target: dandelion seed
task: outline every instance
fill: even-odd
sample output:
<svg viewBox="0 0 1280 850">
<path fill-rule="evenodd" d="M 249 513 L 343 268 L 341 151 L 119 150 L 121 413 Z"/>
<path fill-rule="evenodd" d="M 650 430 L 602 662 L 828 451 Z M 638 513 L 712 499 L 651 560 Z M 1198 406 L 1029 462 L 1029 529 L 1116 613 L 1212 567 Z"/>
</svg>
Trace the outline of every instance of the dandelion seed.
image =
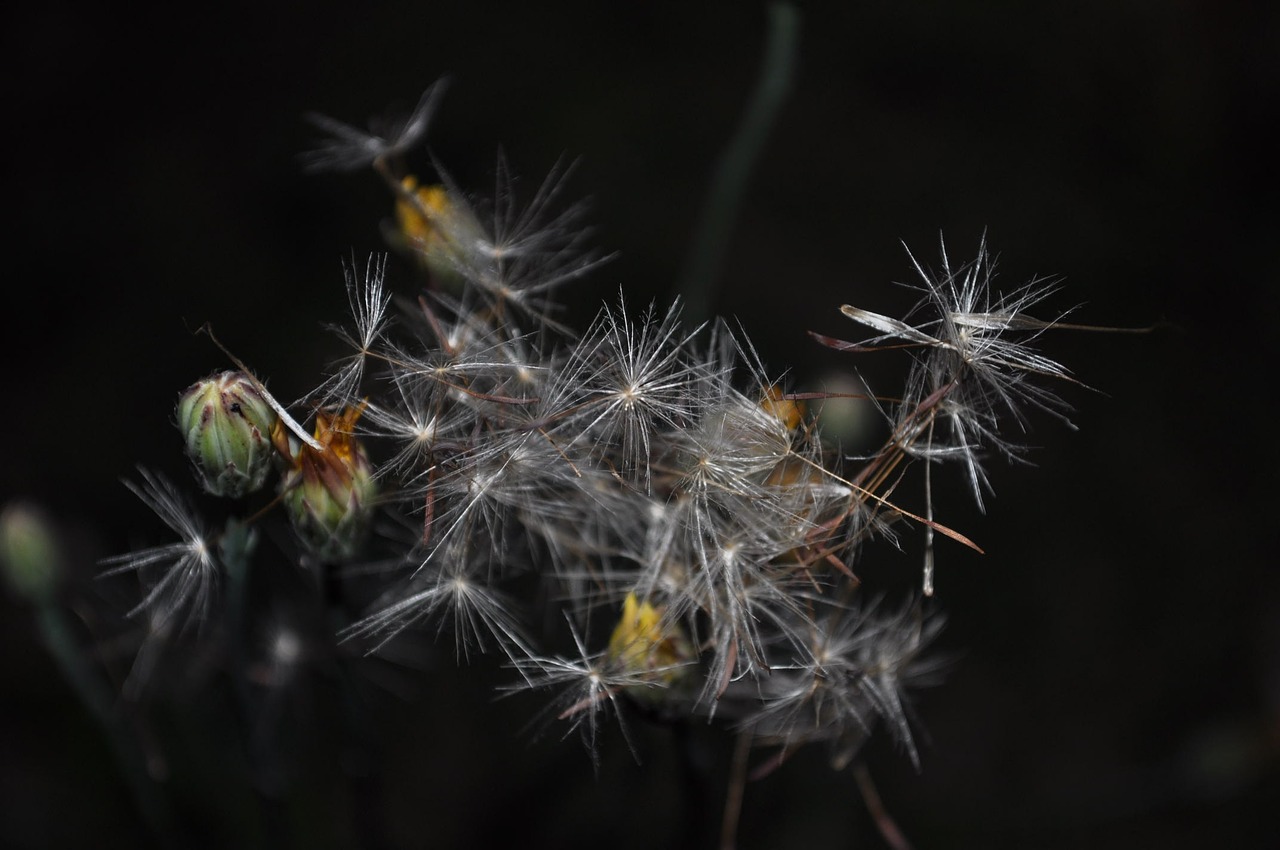
<svg viewBox="0 0 1280 850">
<path fill-rule="evenodd" d="M 378 651 L 404 630 L 426 621 L 435 621 L 437 636 L 448 626 L 452 626 L 455 650 L 459 661 L 470 658 L 472 651 L 484 653 L 496 645 L 514 665 L 530 657 L 533 651 L 518 622 L 511 599 L 485 582 L 483 577 L 490 571 L 484 548 L 473 549 L 468 541 L 459 541 L 447 547 L 435 550 L 419 563 L 407 588 L 400 588 L 390 594 L 384 607 L 344 630 L 342 639 L 374 638 L 377 642 L 371 651 Z"/>
<path fill-rule="evenodd" d="M 1037 320 L 1024 312 L 1057 290 L 1053 282 L 1033 282 L 1007 294 L 992 296 L 993 264 L 983 238 L 974 261 L 953 271 L 947 257 L 945 244 L 941 244 L 942 274 L 932 277 L 912 255 L 912 262 L 924 282 L 926 295 L 938 317 L 933 327 L 937 339 L 933 368 L 941 373 L 933 382 L 937 387 L 956 379 L 968 390 L 976 384 L 969 396 L 990 410 L 998 403 L 1021 421 L 1021 402 L 1027 402 L 1064 420 L 1068 407 L 1052 393 L 1026 380 L 1033 376 L 1076 382 L 1062 365 L 1036 352 L 1028 343 L 1057 323 Z M 1010 337 L 1016 333 L 1030 333 L 1026 339 Z"/>
<path fill-rule="evenodd" d="M 814 741 L 827 741 L 834 746 L 833 762 L 837 770 L 849 762 L 879 717 L 918 768 L 920 759 L 910 730 L 907 691 L 933 683 L 941 664 L 935 660 L 920 660 L 919 653 L 939 633 L 941 618 L 922 618 L 917 608 L 907 605 L 893 613 L 881 613 L 876 605 L 848 608 L 828 602 L 819 603 L 824 614 L 811 621 L 810 636 L 795 661 L 778 664 L 765 686 L 762 706 L 744 722 L 744 726 L 762 739 L 793 746 Z"/>
<path fill-rule="evenodd" d="M 381 478 L 396 476 L 412 481 L 425 476 L 435 467 L 435 454 L 441 442 L 462 431 L 464 423 L 450 416 L 441 394 L 435 391 L 437 385 L 417 383 L 399 377 L 393 381 L 399 397 L 386 407 L 370 401 L 363 416 L 364 432 L 375 438 L 388 439 L 398 447 L 394 455 L 378 467 L 376 474 Z"/>
<path fill-rule="evenodd" d="M 454 272 L 497 310 L 510 310 L 569 336 L 570 329 L 552 320 L 552 314 L 559 305 L 549 296 L 556 288 L 582 277 L 612 259 L 612 255 L 601 255 L 587 246 L 592 232 L 580 222 L 585 207 L 580 203 L 558 211 L 554 209 L 570 169 L 555 166 L 526 205 L 521 206 L 516 197 L 513 178 L 504 157 L 498 157 L 496 201 L 490 215 L 466 203 L 464 194 L 437 164 L 448 201 L 447 214 L 431 220 L 447 248 L 442 257 L 453 265 Z"/>
<path fill-rule="evenodd" d="M 126 572 L 137 572 L 150 586 L 146 596 L 128 615 L 135 616 L 144 611 L 148 612 L 153 631 L 159 633 L 167 632 L 172 624 L 178 624 L 178 631 L 207 619 L 221 574 L 221 567 L 215 555 L 214 544 L 200 519 L 195 515 L 178 490 L 162 476 L 141 468 L 142 484 L 125 481 L 125 486 L 155 513 L 167 527 L 179 536 L 181 541 L 106 559 L 103 564 L 115 565 L 101 575 L 110 576 Z"/>
<path fill-rule="evenodd" d="M 441 79 L 427 88 L 413 111 L 404 119 L 381 121 L 384 126 L 367 132 L 332 118 L 314 113 L 307 116 L 310 121 L 330 136 L 300 158 L 308 171 L 355 171 L 372 165 L 389 157 L 402 155 L 417 144 L 423 136 L 447 86 L 447 80 Z"/>
<path fill-rule="evenodd" d="M 924 346 L 933 352 L 921 362 L 927 363 L 927 391 L 934 391 L 954 382 L 967 387 L 977 385 L 988 409 L 996 400 L 1018 416 L 1020 399 L 1057 414 L 1066 408 L 1053 394 L 1026 382 L 1027 375 L 1074 381 L 1062 365 L 1035 352 L 1025 340 L 1008 338 L 1012 332 L 1030 332 L 1033 339 L 1056 323 L 1040 321 L 1023 313 L 1056 290 L 1054 284 L 1031 283 L 1008 295 L 991 297 L 992 265 L 984 239 L 973 262 L 952 270 L 943 244 L 941 275 L 932 275 L 907 251 L 923 283 L 925 298 L 915 309 L 928 308 L 933 316 L 916 325 L 847 305 L 840 308 L 846 316 L 881 333 L 878 337 L 847 346 L 869 350 L 895 339 Z"/>
<path fill-rule="evenodd" d="M 516 666 L 525 679 L 524 683 L 507 690 L 561 689 L 553 707 L 557 719 L 569 723 L 566 735 L 578 732 L 594 762 L 598 765 L 598 741 L 600 725 L 604 716 L 611 712 L 619 719 L 619 726 L 630 750 L 636 755 L 635 748 L 621 714 L 621 695 L 629 690 L 660 687 L 650 670 L 628 672 L 610 659 L 607 652 L 591 653 L 571 619 L 566 617 L 577 652 L 575 657 L 535 656 L 516 662 Z"/>
<path fill-rule="evenodd" d="M 336 363 L 331 374 L 324 382 L 294 405 L 309 402 L 327 408 L 356 403 L 368 360 L 372 357 L 384 357 L 376 349 L 388 326 L 387 308 L 390 302 L 390 294 L 385 291 L 386 255 L 373 254 L 368 258 L 363 274 L 352 264 L 344 264 L 344 274 L 354 330 L 336 326 L 331 328 L 343 343 L 353 350 L 353 354 Z"/>
<path fill-rule="evenodd" d="M 690 420 L 691 390 L 698 376 L 698 367 L 688 356 L 684 348 L 697 331 L 681 335 L 678 305 L 659 320 L 652 305 L 637 324 L 629 318 L 623 301 L 616 312 L 606 307 L 584 335 L 548 395 L 554 404 L 573 412 L 562 417 L 552 430 L 570 446 L 590 440 L 598 453 L 609 447 L 616 450 L 620 473 L 648 489 L 654 436 L 660 430 L 678 430 Z"/>
<path fill-rule="evenodd" d="M 845 304 L 841 309 L 845 316 L 879 332 L 879 336 L 855 343 L 818 337 L 826 345 L 842 350 L 867 351 L 902 343 L 926 349 L 916 360 L 894 421 L 896 444 L 905 452 L 929 460 L 959 459 L 964 464 L 974 501 L 983 508 L 983 492 L 990 489 L 980 452 L 993 449 L 1012 461 L 1020 455 L 1020 447 L 1002 435 L 998 413 L 1007 411 L 1018 425 L 1025 428 L 1024 404 L 1043 410 L 1071 425 L 1066 416 L 1070 409 L 1055 393 L 1032 382 L 1037 377 L 1077 382 L 1061 364 L 1036 352 L 1029 344 L 1057 323 L 1037 319 L 1024 312 L 1056 290 L 1052 283 L 1034 282 L 1006 295 L 992 295 L 993 265 L 983 238 L 974 261 L 953 270 L 943 244 L 941 274 L 932 274 L 908 251 L 926 297 L 911 311 L 927 314 L 916 325 Z"/>
</svg>

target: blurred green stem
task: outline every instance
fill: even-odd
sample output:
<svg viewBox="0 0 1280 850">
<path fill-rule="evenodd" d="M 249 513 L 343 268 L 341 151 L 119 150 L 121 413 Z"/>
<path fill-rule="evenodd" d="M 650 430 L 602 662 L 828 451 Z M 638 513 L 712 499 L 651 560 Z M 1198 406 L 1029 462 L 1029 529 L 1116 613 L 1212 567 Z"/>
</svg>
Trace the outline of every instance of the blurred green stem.
<svg viewBox="0 0 1280 850">
<path fill-rule="evenodd" d="M 36 609 L 36 618 L 42 639 L 64 677 L 80 701 L 91 713 L 100 725 L 141 815 L 164 846 L 175 846 L 172 814 L 156 783 L 147 772 L 135 742 L 115 704 L 114 699 L 81 651 L 66 613 L 57 602 L 51 599 L 40 602 Z"/>
<path fill-rule="evenodd" d="M 707 318 L 713 305 L 715 291 L 735 219 L 753 169 L 778 114 L 791 89 L 801 30 L 799 11 L 787 2 L 770 5 L 767 37 L 760 73 L 754 93 L 737 129 L 717 165 L 676 290 L 683 302 L 685 319 L 695 324 Z"/>
</svg>

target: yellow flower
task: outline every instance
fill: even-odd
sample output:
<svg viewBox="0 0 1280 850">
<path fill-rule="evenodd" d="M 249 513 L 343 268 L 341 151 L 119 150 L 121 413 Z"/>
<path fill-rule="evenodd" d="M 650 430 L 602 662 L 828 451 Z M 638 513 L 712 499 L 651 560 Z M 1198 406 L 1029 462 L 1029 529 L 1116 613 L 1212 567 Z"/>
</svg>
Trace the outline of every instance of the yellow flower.
<svg viewBox="0 0 1280 850">
<path fill-rule="evenodd" d="M 437 251 L 441 248 L 442 237 L 438 223 L 448 215 L 450 205 L 445 187 L 440 185 L 419 187 L 416 178 L 411 175 L 403 178 L 401 185 L 405 192 L 417 200 L 416 204 L 403 197 L 398 198 L 395 207 L 395 213 L 401 234 L 413 249 L 429 256 L 433 250 Z M 431 217 L 425 217 L 421 211 L 426 210 Z"/>
<path fill-rule="evenodd" d="M 678 623 L 663 623 L 663 610 L 647 601 L 639 603 L 633 591 L 626 597 L 621 618 L 609 641 L 608 658 L 626 674 L 639 677 L 656 685 L 669 686 L 675 683 L 687 673 L 687 664 L 693 656 L 692 648 Z"/>
<path fill-rule="evenodd" d="M 466 204 L 449 193 L 444 185 L 419 186 L 416 178 L 410 175 L 401 180 L 402 191 L 396 201 L 395 212 L 398 229 L 391 239 L 414 254 L 439 284 L 447 289 L 462 287 L 462 280 L 473 276 L 478 263 L 488 262 L 478 246 L 486 243 L 483 230 Z"/>
</svg>

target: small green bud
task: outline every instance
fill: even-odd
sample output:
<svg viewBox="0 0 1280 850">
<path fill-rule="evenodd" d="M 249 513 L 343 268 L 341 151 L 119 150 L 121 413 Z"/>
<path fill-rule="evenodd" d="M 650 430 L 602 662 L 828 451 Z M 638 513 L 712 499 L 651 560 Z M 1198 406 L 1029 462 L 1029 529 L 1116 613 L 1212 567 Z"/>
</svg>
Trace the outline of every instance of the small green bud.
<svg viewBox="0 0 1280 850">
<path fill-rule="evenodd" d="M 278 416 L 246 374 L 236 371 L 227 371 L 198 382 L 182 393 L 177 406 L 177 425 L 185 437 L 186 451 L 205 490 L 214 495 L 237 499 L 262 487 L 271 469 L 273 451 L 270 434 Z"/>
<path fill-rule="evenodd" d="M 57 586 L 62 567 L 62 558 L 52 525 L 42 511 L 28 504 L 10 503 L 0 514 L 0 565 L 5 579 L 15 593 L 29 602 L 42 603 L 51 599 Z"/>
<path fill-rule="evenodd" d="M 377 488 L 373 469 L 363 445 L 354 435 L 354 425 L 362 413 L 363 406 L 347 408 L 339 414 L 318 413 L 314 438 L 325 447 L 322 452 L 305 445 L 300 445 L 281 486 L 284 506 L 297 534 L 316 556 L 324 560 L 343 559 L 355 554 L 366 536 L 373 511 Z"/>
</svg>

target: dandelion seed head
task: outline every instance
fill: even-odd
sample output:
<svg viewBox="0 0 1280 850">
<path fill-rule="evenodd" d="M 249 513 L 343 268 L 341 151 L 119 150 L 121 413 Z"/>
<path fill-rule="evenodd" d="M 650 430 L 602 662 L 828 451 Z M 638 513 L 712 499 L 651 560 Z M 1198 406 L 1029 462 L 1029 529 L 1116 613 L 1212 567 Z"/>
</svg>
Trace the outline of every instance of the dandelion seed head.
<svg viewBox="0 0 1280 850">
<path fill-rule="evenodd" d="M 164 476 L 142 469 L 142 484 L 125 481 L 126 487 L 148 506 L 170 530 L 179 536 L 178 542 L 148 548 L 106 559 L 103 563 L 111 567 L 102 574 L 106 577 L 132 571 L 137 574 L 149 588 L 142 600 L 130 613 L 130 617 L 146 612 L 155 632 L 166 631 L 175 623 L 180 631 L 204 621 L 209 614 L 222 572 L 207 530 L 181 493 Z"/>
<path fill-rule="evenodd" d="M 389 118 L 370 122 L 373 127 L 370 131 L 363 131 L 351 125 L 323 115 L 313 114 L 308 116 L 311 123 L 328 135 L 312 150 L 307 152 L 301 157 L 304 167 L 310 171 L 353 171 L 372 166 L 376 162 L 387 157 L 401 155 L 416 145 L 423 137 L 447 85 L 447 80 L 441 79 L 426 89 L 412 112 L 404 118 Z"/>
<path fill-rule="evenodd" d="M 679 306 L 631 311 L 623 299 L 606 305 L 580 336 L 557 322 L 560 289 L 608 260 L 590 246 L 581 205 L 561 201 L 569 167 L 559 164 L 522 200 L 505 158 L 499 158 L 491 200 L 462 190 L 437 162 L 428 181 L 404 172 L 400 156 L 423 138 L 443 87 L 437 83 L 406 118 L 363 131 L 329 118 L 312 119 L 327 137 L 305 160 L 311 168 L 375 168 L 396 197 L 390 242 L 411 253 L 427 289 L 392 316 L 384 255 L 343 265 L 351 316 L 335 330 L 346 351 L 307 398 L 318 411 L 313 439 L 272 399 L 269 408 L 285 422 L 273 447 L 289 456 L 280 498 L 297 534 L 322 558 L 362 558 L 374 507 L 403 527 L 402 539 L 383 538 L 396 579 L 378 583 L 363 617 L 341 635 L 380 648 L 406 629 L 418 626 L 453 644 L 458 660 L 497 649 L 522 679 L 516 690 L 555 690 L 550 711 L 595 752 L 601 722 L 637 700 L 681 717 L 728 719 L 760 743 L 829 743 L 843 764 L 879 725 L 918 763 L 907 694 L 933 669 L 919 658 L 934 628 L 915 605 L 896 610 L 866 602 L 854 569 L 872 535 L 887 541 L 916 519 L 926 530 L 925 588 L 931 589 L 933 533 L 967 539 L 934 520 L 930 472 L 945 463 L 962 468 L 979 503 L 989 484 L 984 464 L 993 455 L 1014 458 L 1022 447 L 1002 431 L 1010 421 L 1023 428 L 1028 407 L 1064 416 L 1069 409 L 1038 379 L 1073 380 L 1066 368 L 1036 351 L 1037 337 L 1055 323 L 1031 317 L 1054 287 L 1043 280 L 1000 294 L 984 238 L 973 261 L 954 266 L 942 244 L 937 270 L 909 255 L 921 299 L 901 320 L 848 305 L 841 310 L 870 336 L 861 342 L 824 341 L 845 350 L 904 349 L 912 361 L 903 389 L 871 401 L 893 431 L 880 450 L 862 458 L 839 457 L 785 374 L 771 374 L 745 333 L 723 321 L 685 328 Z M 146 474 L 136 491 L 178 536 L 178 541 L 113 560 L 113 572 L 136 571 L 150 587 L 139 609 L 166 635 L 180 619 L 202 619 L 220 572 L 220 537 L 208 535 L 167 483 Z M 283 627 L 268 633 L 264 656 L 283 669 L 299 663 L 307 651 L 300 634 Z M 564 613 L 573 644 L 564 652 L 544 651 L 525 628 L 526 620 L 546 626 L 548 611 Z M 526 618 L 510 592 L 536 585 L 540 617 Z M 926 507 L 915 514 L 916 490 L 898 484 L 923 467 Z"/>
</svg>

